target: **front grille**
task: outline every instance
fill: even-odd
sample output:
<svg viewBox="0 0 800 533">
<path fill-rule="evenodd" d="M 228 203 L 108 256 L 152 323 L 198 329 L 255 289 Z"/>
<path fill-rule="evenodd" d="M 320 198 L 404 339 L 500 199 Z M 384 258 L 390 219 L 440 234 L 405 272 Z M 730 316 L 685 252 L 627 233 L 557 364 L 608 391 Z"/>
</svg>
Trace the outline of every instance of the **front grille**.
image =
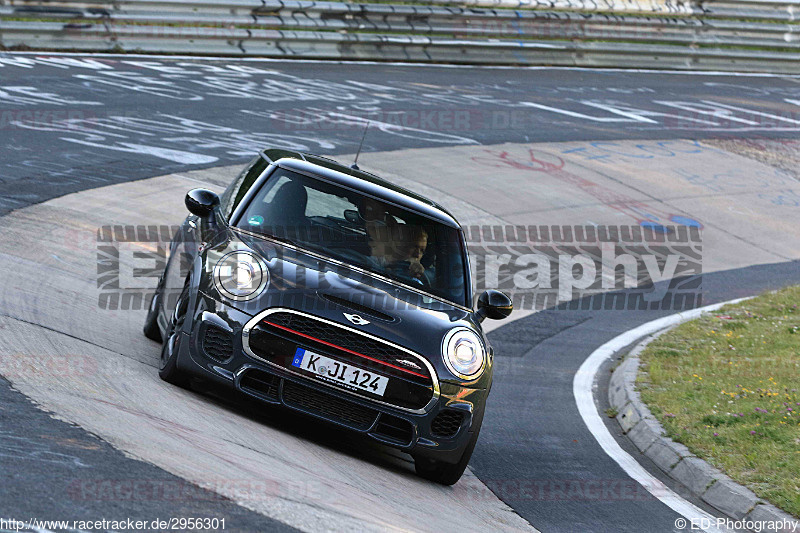
<svg viewBox="0 0 800 533">
<path fill-rule="evenodd" d="M 431 385 L 432 381 L 430 373 L 425 365 L 415 357 L 404 351 L 398 349 L 376 340 L 312 318 L 287 312 L 277 312 L 267 316 L 264 321 L 267 325 L 272 324 L 293 330 L 299 333 L 377 359 L 391 365 L 406 378 L 425 385 Z M 297 341 L 308 344 L 309 340 L 298 336 Z M 398 369 L 407 369 L 406 373 Z"/>
<path fill-rule="evenodd" d="M 414 429 L 411 423 L 405 419 L 382 413 L 374 430 L 371 434 L 393 442 L 397 444 L 408 445 L 412 442 L 414 434 Z"/>
<path fill-rule="evenodd" d="M 239 385 L 241 389 L 258 397 L 266 399 L 270 401 L 279 401 L 279 388 L 281 379 L 277 376 L 257 369 L 250 369 L 245 371 L 240 380 Z"/>
<path fill-rule="evenodd" d="M 447 438 L 455 436 L 458 431 L 459 430 L 464 419 L 464 414 L 463 412 L 451 409 L 447 409 L 440 412 L 434 419 L 431 424 L 431 432 L 437 436 Z"/>
<path fill-rule="evenodd" d="M 325 393 L 312 388 L 285 379 L 282 393 L 284 404 L 343 424 L 355 429 L 366 430 L 372 426 L 378 414 L 375 410 L 357 404 Z"/>
<path fill-rule="evenodd" d="M 220 328 L 213 326 L 206 326 L 205 333 L 203 339 L 203 350 L 207 356 L 219 362 L 223 362 L 229 359 L 233 356 L 233 338 L 231 334 Z"/>
</svg>

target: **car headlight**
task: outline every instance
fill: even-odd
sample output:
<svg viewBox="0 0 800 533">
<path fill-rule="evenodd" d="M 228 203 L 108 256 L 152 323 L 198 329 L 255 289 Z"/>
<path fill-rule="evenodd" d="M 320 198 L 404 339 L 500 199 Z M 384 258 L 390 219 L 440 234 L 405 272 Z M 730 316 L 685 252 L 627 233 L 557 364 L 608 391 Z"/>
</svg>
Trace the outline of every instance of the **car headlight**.
<svg viewBox="0 0 800 533">
<path fill-rule="evenodd" d="M 473 380 L 479 377 L 485 365 L 486 357 L 486 352 L 480 339 L 472 330 L 465 328 L 458 328 L 449 332 L 445 337 L 443 343 L 443 358 L 446 365 L 453 374 L 465 380 Z"/>
<path fill-rule="evenodd" d="M 254 299 L 265 289 L 269 281 L 269 271 L 262 259 L 252 252 L 236 251 L 223 256 L 214 267 L 213 277 L 216 288 L 223 295 L 231 299 L 239 301 Z"/>
</svg>

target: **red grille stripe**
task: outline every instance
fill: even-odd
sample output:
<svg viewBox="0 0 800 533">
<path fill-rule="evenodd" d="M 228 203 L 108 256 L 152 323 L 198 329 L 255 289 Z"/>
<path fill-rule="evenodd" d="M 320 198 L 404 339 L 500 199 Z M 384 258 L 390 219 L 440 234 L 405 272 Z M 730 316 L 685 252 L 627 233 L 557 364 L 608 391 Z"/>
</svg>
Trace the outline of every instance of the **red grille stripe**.
<svg viewBox="0 0 800 533">
<path fill-rule="evenodd" d="M 317 338 L 277 324 L 264 320 L 263 322 L 269 325 L 291 333 L 334 348 L 372 361 L 395 369 L 410 374 L 426 379 L 430 379 L 429 376 L 424 375 L 410 370 L 360 353 L 337 345 Z"/>
</svg>

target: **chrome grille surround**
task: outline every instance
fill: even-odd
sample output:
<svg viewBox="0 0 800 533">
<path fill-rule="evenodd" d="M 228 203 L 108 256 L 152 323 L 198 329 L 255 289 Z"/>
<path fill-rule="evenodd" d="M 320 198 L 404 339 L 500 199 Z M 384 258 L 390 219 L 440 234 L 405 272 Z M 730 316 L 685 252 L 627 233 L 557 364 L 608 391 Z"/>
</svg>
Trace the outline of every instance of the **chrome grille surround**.
<svg viewBox="0 0 800 533">
<path fill-rule="evenodd" d="M 431 398 L 425 406 L 419 409 L 413 409 L 366 397 L 355 392 L 321 381 L 315 382 L 344 393 L 372 402 L 408 412 L 419 414 L 425 414 L 433 407 L 440 397 L 440 388 L 437 374 L 430 362 L 420 355 L 408 349 L 375 336 L 327 319 L 289 308 L 276 307 L 265 310 L 253 317 L 244 327 L 242 333 L 242 345 L 246 354 L 256 360 L 309 380 L 307 376 L 296 371 L 260 357 L 253 352 L 249 344 L 249 336 L 254 327 L 270 315 L 279 312 L 290 313 L 309 318 L 358 334 L 406 353 L 418 360 L 427 368 L 430 374 L 433 391 Z"/>
</svg>

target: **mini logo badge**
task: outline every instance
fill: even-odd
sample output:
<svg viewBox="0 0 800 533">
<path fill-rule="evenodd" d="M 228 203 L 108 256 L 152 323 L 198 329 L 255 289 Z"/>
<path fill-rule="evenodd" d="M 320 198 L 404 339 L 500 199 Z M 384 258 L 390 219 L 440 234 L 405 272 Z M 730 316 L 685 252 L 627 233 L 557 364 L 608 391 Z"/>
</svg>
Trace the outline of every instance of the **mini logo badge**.
<svg viewBox="0 0 800 533">
<path fill-rule="evenodd" d="M 358 315 L 353 314 L 343 313 L 346 318 L 353 324 L 361 326 L 366 325 L 371 322 L 363 318 Z"/>
</svg>

